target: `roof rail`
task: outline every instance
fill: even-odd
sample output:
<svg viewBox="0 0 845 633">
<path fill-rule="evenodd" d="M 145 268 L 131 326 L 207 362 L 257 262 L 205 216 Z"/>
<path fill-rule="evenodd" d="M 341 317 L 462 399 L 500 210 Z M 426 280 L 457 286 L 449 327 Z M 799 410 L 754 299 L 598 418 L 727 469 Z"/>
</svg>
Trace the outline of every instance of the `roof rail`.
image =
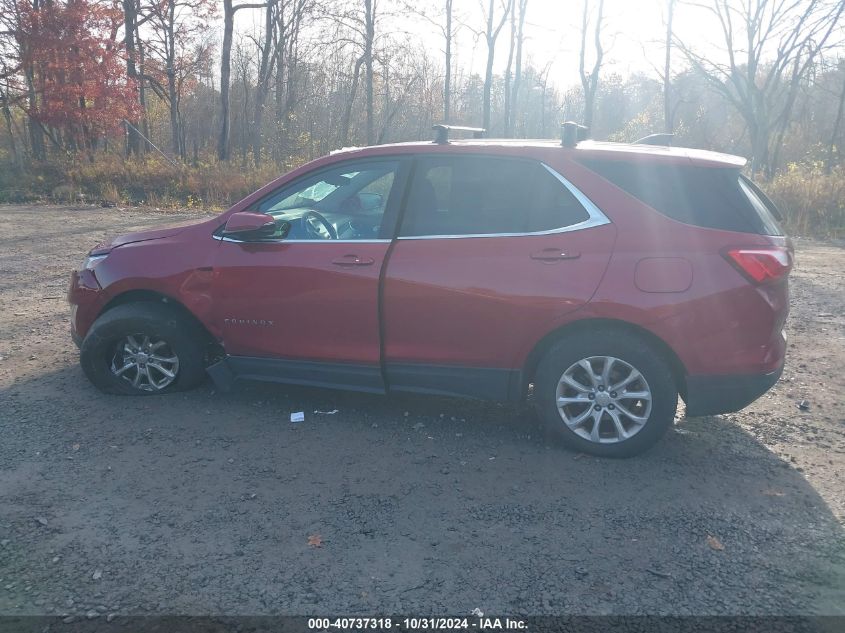
<svg viewBox="0 0 845 633">
<path fill-rule="evenodd" d="M 653 145 L 658 145 L 671 146 L 674 137 L 674 133 L 656 133 L 644 137 L 634 141 L 634 144 Z"/>
<path fill-rule="evenodd" d="M 579 141 L 585 140 L 588 138 L 589 128 L 572 121 L 566 121 L 561 126 L 561 145 L 570 148 L 574 148 Z"/>
<path fill-rule="evenodd" d="M 482 138 L 486 131 L 484 128 L 457 126 L 442 124 L 435 124 L 432 128 L 435 132 L 435 136 L 434 143 L 439 144 L 447 144 L 449 141 L 449 135 L 450 131 L 473 132 L 473 138 Z"/>
</svg>

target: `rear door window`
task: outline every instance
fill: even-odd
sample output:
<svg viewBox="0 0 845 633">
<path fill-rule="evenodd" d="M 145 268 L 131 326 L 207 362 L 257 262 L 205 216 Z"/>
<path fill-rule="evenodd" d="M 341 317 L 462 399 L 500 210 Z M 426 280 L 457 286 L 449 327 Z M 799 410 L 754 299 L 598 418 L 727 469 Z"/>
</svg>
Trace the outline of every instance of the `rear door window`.
<svg viewBox="0 0 845 633">
<path fill-rule="evenodd" d="M 662 214 L 675 220 L 700 227 L 768 235 L 782 235 L 782 231 L 767 206 L 770 202 L 758 196 L 753 185 L 734 168 L 704 167 L 689 165 L 642 163 L 613 160 L 586 159 L 581 161 L 585 166 Z"/>
<path fill-rule="evenodd" d="M 536 233 L 570 226 L 589 219 L 589 214 L 569 190 L 541 164 L 535 161 L 474 156 L 426 156 L 417 159 L 400 234 L 404 236 L 456 236 Z"/>
</svg>

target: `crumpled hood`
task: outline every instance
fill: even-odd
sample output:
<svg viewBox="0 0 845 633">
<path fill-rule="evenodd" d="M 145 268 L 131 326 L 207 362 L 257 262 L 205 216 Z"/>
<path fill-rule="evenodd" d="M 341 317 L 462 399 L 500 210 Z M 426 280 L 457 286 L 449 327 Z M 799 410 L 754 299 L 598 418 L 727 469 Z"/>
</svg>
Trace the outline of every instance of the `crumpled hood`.
<svg viewBox="0 0 845 633">
<path fill-rule="evenodd" d="M 104 254 L 120 246 L 132 243 L 165 238 L 173 236 L 183 231 L 188 227 L 197 224 L 196 220 L 191 221 L 171 226 L 158 228 L 124 234 L 103 242 L 90 251 L 92 255 L 100 254 Z"/>
</svg>

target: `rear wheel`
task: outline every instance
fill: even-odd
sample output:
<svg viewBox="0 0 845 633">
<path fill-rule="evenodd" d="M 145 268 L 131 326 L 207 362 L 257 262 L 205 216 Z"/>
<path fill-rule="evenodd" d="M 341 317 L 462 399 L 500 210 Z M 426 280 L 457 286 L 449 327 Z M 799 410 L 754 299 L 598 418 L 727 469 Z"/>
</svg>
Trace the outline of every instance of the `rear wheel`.
<svg viewBox="0 0 845 633">
<path fill-rule="evenodd" d="M 196 386 L 204 380 L 204 339 L 196 327 L 176 309 L 164 304 L 143 302 L 122 305 L 106 312 L 95 321 L 82 344 L 80 358 L 83 370 L 93 384 L 106 393 L 134 395 L 148 395 L 188 389 Z"/>
<path fill-rule="evenodd" d="M 564 338 L 555 344 L 542 359 L 537 370 L 534 393 L 541 421 L 547 432 L 575 450 L 600 456 L 627 457 L 640 453 L 655 444 L 672 424 L 677 406 L 678 392 L 670 366 L 644 339 L 624 332 L 607 330 L 597 330 Z"/>
</svg>

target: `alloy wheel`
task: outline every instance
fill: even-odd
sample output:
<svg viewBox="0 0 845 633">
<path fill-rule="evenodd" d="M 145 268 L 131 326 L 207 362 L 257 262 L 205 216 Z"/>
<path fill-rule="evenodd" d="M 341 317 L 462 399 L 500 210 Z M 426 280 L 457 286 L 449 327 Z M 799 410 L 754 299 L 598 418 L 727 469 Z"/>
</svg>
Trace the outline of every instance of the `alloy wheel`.
<svg viewBox="0 0 845 633">
<path fill-rule="evenodd" d="M 111 372 L 116 376 L 128 382 L 133 388 L 143 391 L 160 391 L 174 382 L 179 372 L 179 359 L 168 342 L 157 337 L 136 333 L 125 337 L 117 343 L 110 365 Z"/>
<path fill-rule="evenodd" d="M 652 406 L 652 392 L 644 376 L 630 363 L 611 356 L 594 356 L 579 360 L 565 371 L 558 382 L 556 393 L 556 401 L 559 414 L 568 428 L 581 437 L 592 442 L 605 444 L 618 443 L 629 439 L 638 433 L 648 421 Z"/>
</svg>

